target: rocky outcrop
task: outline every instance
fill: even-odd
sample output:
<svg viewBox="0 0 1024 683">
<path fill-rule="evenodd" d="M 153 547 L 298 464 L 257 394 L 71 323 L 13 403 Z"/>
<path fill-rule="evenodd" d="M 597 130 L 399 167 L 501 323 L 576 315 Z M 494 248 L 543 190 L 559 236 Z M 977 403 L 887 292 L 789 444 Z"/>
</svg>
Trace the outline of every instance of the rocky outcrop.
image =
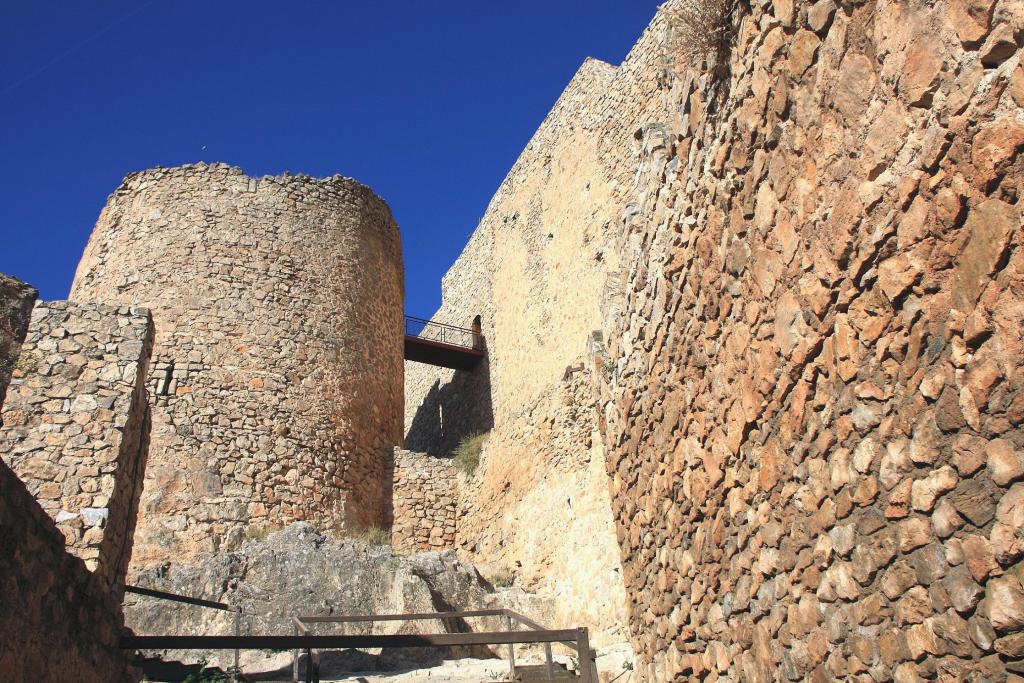
<svg viewBox="0 0 1024 683">
<path fill-rule="evenodd" d="M 819 680 L 1015 680 L 1022 668 L 1022 469 L 1024 273 L 1020 195 L 1024 172 L 1020 53 L 1024 8 L 1016 1 L 788 2 L 743 3 L 730 21 L 735 37 L 713 69 L 678 63 L 665 89 L 679 113 L 638 130 L 636 202 L 625 215 L 619 252 L 624 271 L 617 298 L 608 301 L 610 372 L 605 380 L 604 427 L 633 638 L 644 680 Z"/>
<path fill-rule="evenodd" d="M 295 523 L 282 531 L 245 542 L 236 552 L 216 554 L 197 564 L 176 564 L 140 573 L 133 578 L 137 585 L 224 602 L 242 609 L 242 633 L 264 634 L 293 633 L 292 616 L 355 615 L 434 612 L 486 607 L 494 604 L 493 589 L 480 577 L 473 566 L 457 560 L 453 551 L 438 553 L 429 552 L 403 557 L 395 556 L 390 548 L 348 539 L 342 540 L 321 535 L 308 523 Z M 125 608 L 127 624 L 138 634 L 232 634 L 234 614 L 130 595 Z M 504 628 L 495 622 L 477 620 L 469 624 L 434 621 L 368 623 L 329 626 L 332 633 L 439 633 L 471 627 L 476 630 Z M 399 650 L 384 652 L 379 659 L 360 660 L 352 665 L 395 666 L 408 661 L 439 661 L 446 653 L 440 650 L 416 652 Z M 197 659 L 205 654 L 210 660 L 230 664 L 223 652 L 190 654 Z"/>
<path fill-rule="evenodd" d="M 597 646 L 626 641 L 625 595 L 610 505 L 602 440 L 596 428 L 597 403 L 593 393 L 595 369 L 582 363 L 567 371 L 562 381 L 554 384 L 541 400 L 491 433 L 484 447 L 480 467 L 470 476 L 460 475 L 457 539 L 461 557 L 471 560 L 485 576 L 509 578 L 525 590 L 547 598 L 546 607 L 536 618 L 555 627 L 589 626 Z"/>
</svg>

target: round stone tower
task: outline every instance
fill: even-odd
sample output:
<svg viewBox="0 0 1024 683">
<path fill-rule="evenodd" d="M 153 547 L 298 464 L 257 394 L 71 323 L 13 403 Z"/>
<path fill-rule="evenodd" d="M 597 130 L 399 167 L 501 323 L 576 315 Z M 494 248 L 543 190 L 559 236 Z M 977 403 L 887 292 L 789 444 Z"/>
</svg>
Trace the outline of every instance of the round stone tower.
<svg viewBox="0 0 1024 683">
<path fill-rule="evenodd" d="M 297 520 L 307 520 L 322 530 L 339 532 L 388 523 L 393 446 L 401 444 L 403 423 L 403 269 L 399 231 L 386 204 L 367 187 L 341 175 L 323 179 L 298 176 L 251 178 L 231 166 L 201 164 L 130 174 L 106 203 L 79 265 L 71 292 L 72 300 L 147 306 L 157 327 L 150 383 L 152 428 L 149 455 L 134 548 L 133 568 L 235 547 L 246 538 Z"/>
</svg>

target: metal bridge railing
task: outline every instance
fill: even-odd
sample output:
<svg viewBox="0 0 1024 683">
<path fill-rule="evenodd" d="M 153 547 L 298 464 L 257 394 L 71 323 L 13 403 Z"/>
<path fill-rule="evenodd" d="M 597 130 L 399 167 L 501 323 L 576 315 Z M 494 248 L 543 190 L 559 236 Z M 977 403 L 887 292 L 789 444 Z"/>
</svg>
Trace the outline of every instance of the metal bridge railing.
<svg viewBox="0 0 1024 683">
<path fill-rule="evenodd" d="M 418 338 L 450 345 L 482 351 L 483 347 L 483 339 L 479 330 L 454 326 L 429 320 L 405 315 L 405 335 Z"/>
</svg>

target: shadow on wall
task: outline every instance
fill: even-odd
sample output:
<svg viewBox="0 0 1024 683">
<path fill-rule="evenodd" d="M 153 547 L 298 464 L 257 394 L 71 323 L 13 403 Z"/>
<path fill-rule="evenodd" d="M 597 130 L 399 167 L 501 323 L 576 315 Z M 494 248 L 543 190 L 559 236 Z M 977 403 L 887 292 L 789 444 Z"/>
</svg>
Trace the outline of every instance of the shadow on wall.
<svg viewBox="0 0 1024 683">
<path fill-rule="evenodd" d="M 470 435 L 490 431 L 494 425 L 489 365 L 486 338 L 479 337 L 485 355 L 472 371 L 455 370 L 450 381 L 442 384 L 441 378 L 435 382 L 417 410 L 405 438 L 405 449 L 437 456 L 449 456 L 462 439 Z"/>
</svg>

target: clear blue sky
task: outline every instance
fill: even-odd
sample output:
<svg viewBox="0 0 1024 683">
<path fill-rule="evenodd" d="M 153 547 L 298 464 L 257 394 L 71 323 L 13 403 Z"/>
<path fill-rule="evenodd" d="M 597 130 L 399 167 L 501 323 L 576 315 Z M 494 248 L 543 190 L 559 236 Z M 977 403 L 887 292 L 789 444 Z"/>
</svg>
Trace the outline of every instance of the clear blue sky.
<svg viewBox="0 0 1024 683">
<path fill-rule="evenodd" d="M 504 175 L 585 57 L 593 56 L 618 65 L 651 18 L 658 3 L 648 0 L 391 1 L 309 0 L 0 0 L 0 270 L 36 285 L 45 299 L 66 298 L 76 264 L 101 207 L 126 173 L 158 165 L 224 161 L 255 175 L 289 172 L 325 176 L 340 172 L 370 185 L 389 203 L 403 231 L 408 312 L 428 316 L 439 306 L 441 277 L 458 255 Z"/>
</svg>

